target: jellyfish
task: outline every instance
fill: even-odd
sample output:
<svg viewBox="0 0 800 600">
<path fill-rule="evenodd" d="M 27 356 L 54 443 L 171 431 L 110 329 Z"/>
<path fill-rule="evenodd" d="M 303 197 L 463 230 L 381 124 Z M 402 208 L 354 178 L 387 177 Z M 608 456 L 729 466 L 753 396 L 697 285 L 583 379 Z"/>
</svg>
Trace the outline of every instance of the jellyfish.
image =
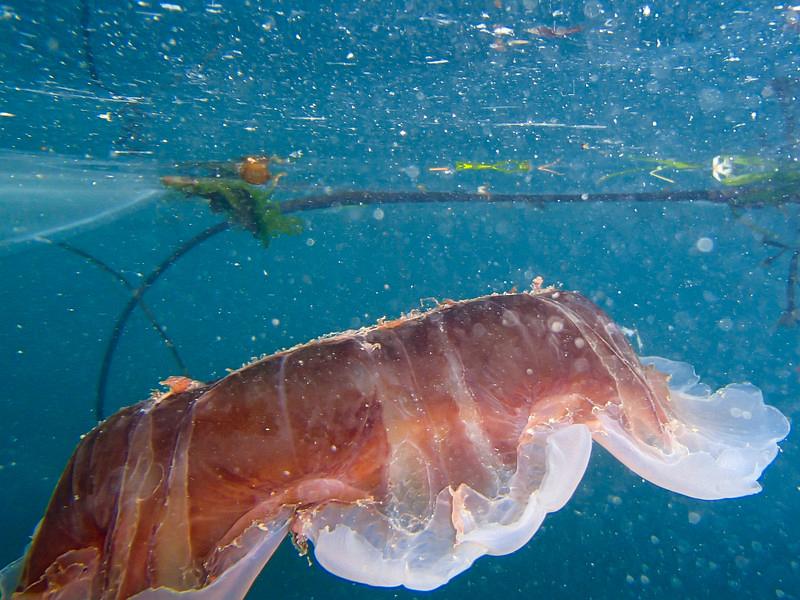
<svg viewBox="0 0 800 600">
<path fill-rule="evenodd" d="M 695 498 L 714 500 L 758 493 L 760 475 L 778 453 L 777 443 L 789 433 L 788 421 L 777 409 L 765 404 L 758 387 L 736 383 L 714 392 L 700 382 L 689 365 L 660 358 L 638 358 L 619 328 L 599 308 L 579 294 L 549 287 L 448 303 L 356 331 L 327 336 L 263 358 L 208 384 L 176 377 L 167 381 L 170 390 L 115 413 L 83 438 L 69 462 L 24 558 L 4 570 L 4 598 L 169 599 L 241 599 L 284 537 L 313 545 L 318 564 L 340 577 L 370 585 L 429 590 L 444 585 L 483 555 L 506 555 L 526 545 L 549 513 L 559 510 L 569 500 L 586 470 L 593 442 L 600 444 L 630 469 L 656 485 Z"/>
<path fill-rule="evenodd" d="M 142 206 L 162 192 L 154 168 L 144 163 L 82 159 L 53 154 L 39 154 L 5 151 L 0 156 L 4 168 L 0 174 L 0 252 L 9 253 L 20 249 L 30 242 L 52 237 L 64 236 L 110 221 L 135 208 Z"/>
</svg>

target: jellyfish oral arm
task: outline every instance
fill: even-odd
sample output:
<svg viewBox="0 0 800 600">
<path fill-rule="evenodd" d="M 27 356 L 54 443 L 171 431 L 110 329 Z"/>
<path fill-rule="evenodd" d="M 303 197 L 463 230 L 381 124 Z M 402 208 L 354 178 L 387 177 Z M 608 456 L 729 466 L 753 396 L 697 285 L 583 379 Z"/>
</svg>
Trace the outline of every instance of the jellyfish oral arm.
<svg viewBox="0 0 800 600">
<path fill-rule="evenodd" d="M 669 377 L 669 392 L 664 404 L 669 420 L 663 425 L 671 430 L 671 445 L 666 449 L 646 445 L 625 431 L 618 420 L 601 415 L 602 432 L 594 438 L 626 466 L 647 480 L 672 491 L 696 498 L 710 500 L 738 497 L 758 493 L 761 489 L 758 479 L 778 453 L 777 443 L 789 434 L 789 423 L 777 409 L 764 403 L 762 393 L 757 387 L 747 384 L 733 384 L 713 392 L 701 384 L 690 365 L 657 357 L 647 357 L 640 359 Z"/>
<path fill-rule="evenodd" d="M 131 600 L 216 600 L 244 598 L 256 578 L 287 534 L 289 519 L 287 514 L 276 518 L 270 525 L 255 524 L 248 528 L 234 546 L 235 557 L 229 557 L 229 562 L 220 569 L 221 575 L 199 590 L 181 591 L 164 587 L 146 590 L 131 596 Z"/>
</svg>

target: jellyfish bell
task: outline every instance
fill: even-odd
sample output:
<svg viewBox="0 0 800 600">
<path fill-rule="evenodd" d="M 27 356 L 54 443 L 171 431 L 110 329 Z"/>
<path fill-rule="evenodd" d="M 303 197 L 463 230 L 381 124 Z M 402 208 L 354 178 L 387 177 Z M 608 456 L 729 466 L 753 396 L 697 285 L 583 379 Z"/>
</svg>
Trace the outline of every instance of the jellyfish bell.
<svg viewBox="0 0 800 600">
<path fill-rule="evenodd" d="M 750 384 L 735 384 L 714 392 L 701 384 L 690 366 L 660 358 L 638 359 L 620 329 L 596 306 L 578 294 L 538 286 L 530 292 L 499 294 L 447 304 L 368 328 L 325 337 L 260 359 L 210 384 L 181 379 L 166 380 L 170 391 L 114 414 L 81 440 L 63 475 L 23 560 L 5 571 L 4 598 L 184 600 L 243 599 L 255 577 L 287 534 L 312 543 L 318 562 L 333 574 L 365 584 L 428 590 L 444 585 L 483 555 L 507 555 L 529 542 L 547 514 L 560 509 L 570 498 L 586 469 L 594 440 L 631 469 L 659 486 L 696 498 L 715 499 L 756 494 L 761 473 L 777 455 L 777 443 L 789 433 L 788 420 Z"/>
<path fill-rule="evenodd" d="M 43 154 L 2 151 L 0 157 L 3 167 L 0 173 L 0 254 L 7 254 L 24 248 L 31 243 L 53 237 L 64 237 L 110 221 L 155 199 L 160 192 L 154 168 L 143 161 L 104 161 L 53 154 Z"/>
</svg>

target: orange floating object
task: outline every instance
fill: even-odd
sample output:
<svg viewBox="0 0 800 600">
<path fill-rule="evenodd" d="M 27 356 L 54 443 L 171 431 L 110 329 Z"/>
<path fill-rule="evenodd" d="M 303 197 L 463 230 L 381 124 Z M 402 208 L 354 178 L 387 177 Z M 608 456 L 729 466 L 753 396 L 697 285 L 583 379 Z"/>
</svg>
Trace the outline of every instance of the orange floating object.
<svg viewBox="0 0 800 600">
<path fill-rule="evenodd" d="M 640 476 L 670 490 L 706 500 L 758 493 L 758 477 L 777 454 L 777 444 L 788 432 L 788 422 L 778 410 L 765 404 L 757 387 L 736 384 L 714 393 L 697 383 L 690 366 L 658 358 L 638 359 L 622 333 L 599 308 L 578 294 L 540 287 L 530 292 L 493 295 L 446 304 L 373 327 L 324 338 L 258 360 L 209 385 L 175 378 L 171 394 L 122 409 L 81 440 L 61 479 L 18 572 L 18 598 L 235 600 L 243 598 L 255 577 L 287 534 L 312 543 L 320 565 L 340 576 L 371 585 L 434 589 L 468 568 L 479 556 L 509 554 L 528 542 L 546 515 L 565 505 L 583 475 L 594 439 Z"/>
<path fill-rule="evenodd" d="M 169 388 L 167 394 L 174 394 L 181 393 L 202 387 L 203 383 L 184 376 L 171 376 L 159 383 Z M 162 398 L 166 394 L 161 394 Z"/>
<path fill-rule="evenodd" d="M 239 174 L 242 180 L 253 185 L 260 185 L 269 181 L 273 177 L 269 170 L 269 166 L 270 158 L 266 156 L 249 156 L 243 158 L 238 167 Z"/>
</svg>

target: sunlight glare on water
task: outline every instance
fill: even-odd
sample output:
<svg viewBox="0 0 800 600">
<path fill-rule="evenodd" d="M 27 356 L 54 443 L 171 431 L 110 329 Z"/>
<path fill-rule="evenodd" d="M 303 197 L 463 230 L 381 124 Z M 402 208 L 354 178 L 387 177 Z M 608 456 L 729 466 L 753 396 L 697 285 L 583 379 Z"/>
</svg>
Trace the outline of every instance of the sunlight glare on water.
<svg viewBox="0 0 800 600">
<path fill-rule="evenodd" d="M 50 154 L 38 154 L 2 151 L 0 157 L 0 252 L 14 251 L 39 238 L 62 237 L 111 221 L 129 211 L 144 205 L 161 193 L 153 169 L 144 165 L 123 165 L 109 161 L 105 162 Z"/>
</svg>

